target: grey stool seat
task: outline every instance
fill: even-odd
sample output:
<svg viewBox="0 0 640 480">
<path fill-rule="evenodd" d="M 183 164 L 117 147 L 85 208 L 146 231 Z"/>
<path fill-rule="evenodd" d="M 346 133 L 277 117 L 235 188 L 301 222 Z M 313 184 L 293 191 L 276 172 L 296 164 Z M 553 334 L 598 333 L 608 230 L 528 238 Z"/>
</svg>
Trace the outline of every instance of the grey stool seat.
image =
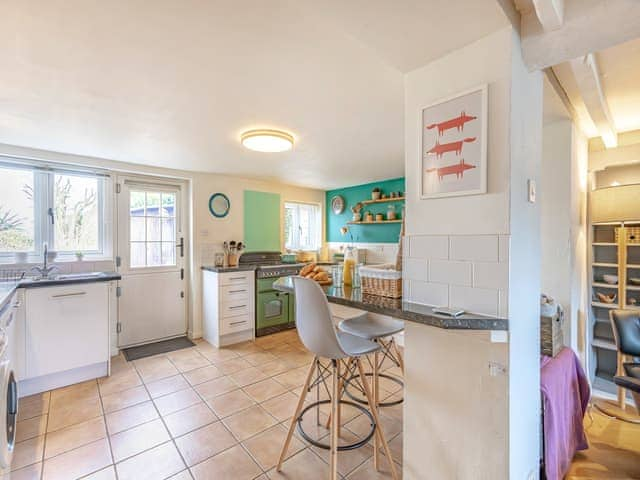
<svg viewBox="0 0 640 480">
<path fill-rule="evenodd" d="M 336 332 L 340 345 L 347 355 L 349 357 L 356 357 L 373 353 L 381 349 L 380 345 L 369 340 L 346 332 L 340 331 Z"/>
<path fill-rule="evenodd" d="M 364 314 L 361 316 L 344 320 L 339 323 L 339 329 L 344 332 L 371 340 L 396 334 L 402 332 L 405 326 L 403 321 L 391 318 L 383 318 L 371 316 Z"/>
<path fill-rule="evenodd" d="M 623 411 L 626 397 L 625 389 L 630 390 L 634 399 L 638 413 L 640 415 L 640 363 L 634 362 L 625 362 L 625 360 L 640 357 L 640 313 L 636 310 L 613 310 L 609 313 L 618 355 L 618 370 L 614 381 L 619 388 L 618 397 L 618 404 Z M 634 418 L 634 423 L 637 423 Z"/>
</svg>

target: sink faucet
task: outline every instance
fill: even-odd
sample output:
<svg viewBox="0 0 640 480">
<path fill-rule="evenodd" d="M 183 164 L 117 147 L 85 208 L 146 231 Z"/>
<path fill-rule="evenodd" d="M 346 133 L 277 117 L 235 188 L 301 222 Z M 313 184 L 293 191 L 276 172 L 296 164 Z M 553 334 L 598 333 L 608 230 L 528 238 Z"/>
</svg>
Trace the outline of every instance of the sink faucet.
<svg viewBox="0 0 640 480">
<path fill-rule="evenodd" d="M 57 271 L 59 269 L 54 265 L 48 266 L 48 249 L 46 244 L 44 244 L 43 263 L 43 267 L 36 266 L 32 267 L 32 271 L 38 272 L 42 279 L 47 279 L 53 271 Z"/>
</svg>

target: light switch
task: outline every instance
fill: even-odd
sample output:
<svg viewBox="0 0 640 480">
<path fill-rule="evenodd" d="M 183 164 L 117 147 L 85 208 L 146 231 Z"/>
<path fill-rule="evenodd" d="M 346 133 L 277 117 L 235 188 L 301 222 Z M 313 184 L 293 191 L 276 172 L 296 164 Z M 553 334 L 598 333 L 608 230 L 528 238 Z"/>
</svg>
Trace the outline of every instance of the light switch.
<svg viewBox="0 0 640 480">
<path fill-rule="evenodd" d="M 531 204 L 536 202 L 536 193 L 537 195 L 536 187 L 536 181 L 532 179 L 528 179 L 528 200 Z"/>
</svg>

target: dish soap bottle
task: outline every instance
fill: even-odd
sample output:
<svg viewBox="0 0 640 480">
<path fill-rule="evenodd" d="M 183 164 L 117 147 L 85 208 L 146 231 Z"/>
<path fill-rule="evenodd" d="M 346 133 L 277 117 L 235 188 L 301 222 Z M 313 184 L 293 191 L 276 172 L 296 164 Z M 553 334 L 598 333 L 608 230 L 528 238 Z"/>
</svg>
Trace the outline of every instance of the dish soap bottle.
<svg viewBox="0 0 640 480">
<path fill-rule="evenodd" d="M 346 285 L 352 285 L 353 279 L 353 272 L 355 267 L 356 261 L 356 247 L 350 246 L 345 249 L 343 269 L 343 283 Z"/>
</svg>

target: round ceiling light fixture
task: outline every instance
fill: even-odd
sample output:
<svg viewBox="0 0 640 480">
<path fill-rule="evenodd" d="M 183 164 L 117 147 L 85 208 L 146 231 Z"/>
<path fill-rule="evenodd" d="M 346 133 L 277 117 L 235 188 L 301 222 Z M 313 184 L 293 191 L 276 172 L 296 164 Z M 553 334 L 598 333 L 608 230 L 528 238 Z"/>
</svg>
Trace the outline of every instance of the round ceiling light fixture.
<svg viewBox="0 0 640 480">
<path fill-rule="evenodd" d="M 280 152 L 290 150 L 292 149 L 294 141 L 293 136 L 285 132 L 277 130 L 261 129 L 259 130 L 252 130 L 245 132 L 241 135 L 241 142 L 243 146 L 251 150 L 262 152 Z"/>
</svg>

